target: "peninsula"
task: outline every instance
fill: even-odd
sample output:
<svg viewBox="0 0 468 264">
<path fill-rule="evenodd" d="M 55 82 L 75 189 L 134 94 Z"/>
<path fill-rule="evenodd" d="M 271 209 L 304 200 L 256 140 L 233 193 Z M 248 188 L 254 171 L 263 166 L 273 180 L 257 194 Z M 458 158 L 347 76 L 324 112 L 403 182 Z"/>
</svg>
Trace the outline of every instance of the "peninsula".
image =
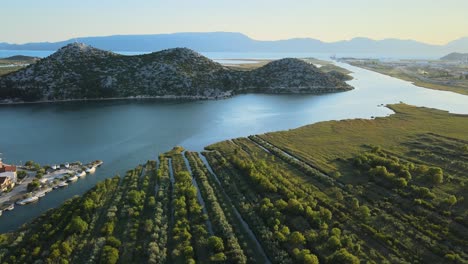
<svg viewBox="0 0 468 264">
<path fill-rule="evenodd" d="M 339 75 L 322 71 L 311 63 L 296 58 L 286 58 L 270 62 L 263 66 L 252 70 L 238 70 L 224 66 L 186 48 L 175 48 L 147 54 L 132 56 L 126 56 L 98 49 L 79 43 L 72 43 L 60 49 L 50 56 L 19 70 L 0 77 L 0 100 L 7 102 L 57 101 L 64 100 L 137 97 L 144 98 L 158 97 L 171 98 L 215 99 L 242 93 L 310 93 L 314 94 L 347 91 L 353 88 Z"/>
</svg>

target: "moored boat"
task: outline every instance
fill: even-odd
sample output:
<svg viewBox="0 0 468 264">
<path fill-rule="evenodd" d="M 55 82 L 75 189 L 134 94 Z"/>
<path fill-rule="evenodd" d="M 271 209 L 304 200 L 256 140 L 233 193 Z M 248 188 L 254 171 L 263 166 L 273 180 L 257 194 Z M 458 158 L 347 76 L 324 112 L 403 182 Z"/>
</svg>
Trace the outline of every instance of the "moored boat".
<svg viewBox="0 0 468 264">
<path fill-rule="evenodd" d="M 60 182 L 57 186 L 57 187 L 62 188 L 68 186 L 68 183 L 64 182 Z"/>
<path fill-rule="evenodd" d="M 78 177 L 75 175 L 73 176 L 69 178 L 68 178 L 67 182 L 74 182 L 78 180 Z"/>
<path fill-rule="evenodd" d="M 23 200 L 18 201 L 17 204 L 22 205 L 24 205 L 38 201 L 40 199 L 36 196 L 31 196 L 33 197 L 27 198 Z"/>
<path fill-rule="evenodd" d="M 89 167 L 85 170 L 87 174 L 88 173 L 94 173 L 96 169 L 96 167 L 92 166 L 94 167 Z"/>
<path fill-rule="evenodd" d="M 0 205 L 0 210 L 4 212 L 7 211 L 12 211 L 14 208 L 14 203 L 7 203 L 5 204 L 1 206 Z"/>
<path fill-rule="evenodd" d="M 12 204 L 6 204 L 5 207 L 1 210 L 6 211 L 12 211 L 14 208 L 14 203 L 10 203 Z"/>
</svg>

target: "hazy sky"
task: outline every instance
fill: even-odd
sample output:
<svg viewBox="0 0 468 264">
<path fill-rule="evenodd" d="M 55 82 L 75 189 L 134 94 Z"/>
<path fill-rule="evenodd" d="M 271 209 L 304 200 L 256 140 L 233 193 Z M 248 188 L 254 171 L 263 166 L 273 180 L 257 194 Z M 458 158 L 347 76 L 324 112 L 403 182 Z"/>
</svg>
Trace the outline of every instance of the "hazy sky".
<svg viewBox="0 0 468 264">
<path fill-rule="evenodd" d="M 0 7 L 1 26 L 0 27 L 0 42 L 21 43 L 35 41 L 55 41 L 84 36 L 95 36 L 121 34 L 147 34 L 181 32 L 197 32 L 220 31 L 242 32 L 255 39 L 264 40 L 272 40 L 299 37 L 308 37 L 328 41 L 348 39 L 359 36 L 376 39 L 391 38 L 411 39 L 436 44 L 443 44 L 458 38 L 468 36 L 468 0 L 315 0 L 209 0 L 77 0 L 73 1 L 63 0 L 1 0 Z"/>
</svg>

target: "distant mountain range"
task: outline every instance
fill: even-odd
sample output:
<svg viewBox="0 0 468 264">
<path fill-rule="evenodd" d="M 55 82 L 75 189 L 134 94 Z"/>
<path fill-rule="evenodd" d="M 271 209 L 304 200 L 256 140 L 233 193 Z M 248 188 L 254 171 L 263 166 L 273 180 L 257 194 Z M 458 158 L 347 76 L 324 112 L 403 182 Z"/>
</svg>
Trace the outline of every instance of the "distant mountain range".
<svg viewBox="0 0 468 264">
<path fill-rule="evenodd" d="M 24 68 L 0 77 L 0 99 L 4 102 L 41 101 L 56 101 L 61 100 L 140 97 L 157 97 L 207 99 L 221 98 L 240 93 L 322 93 L 346 91 L 353 88 L 345 83 L 346 76 L 335 72 L 325 73 L 312 64 L 299 59 L 281 59 L 252 70 L 235 70 L 224 66 L 186 48 L 174 48 L 148 54 L 132 56 L 126 56 L 94 48 L 85 44 L 73 43 L 61 48 L 55 53 Z"/>
<path fill-rule="evenodd" d="M 441 58 L 441 60 L 451 61 L 468 62 L 468 53 L 451 53 Z"/>
<path fill-rule="evenodd" d="M 0 50 L 56 50 L 63 46 L 75 42 L 84 43 L 100 49 L 116 51 L 129 51 L 150 52 L 179 47 L 189 48 L 199 52 L 301 52 L 339 54 L 347 55 L 356 54 L 383 56 L 403 56 L 412 57 L 421 56 L 440 57 L 451 52 L 468 52 L 468 36 L 451 42 L 445 45 L 433 45 L 410 40 L 391 39 L 377 40 L 366 38 L 355 38 L 350 40 L 326 43 L 319 40 L 308 38 L 300 38 L 272 41 L 263 41 L 255 40 L 241 33 L 223 32 L 210 32 L 208 33 L 184 33 L 141 35 L 120 35 L 96 37 L 85 37 L 56 42 L 46 42 L 19 44 L 0 43 Z"/>
</svg>

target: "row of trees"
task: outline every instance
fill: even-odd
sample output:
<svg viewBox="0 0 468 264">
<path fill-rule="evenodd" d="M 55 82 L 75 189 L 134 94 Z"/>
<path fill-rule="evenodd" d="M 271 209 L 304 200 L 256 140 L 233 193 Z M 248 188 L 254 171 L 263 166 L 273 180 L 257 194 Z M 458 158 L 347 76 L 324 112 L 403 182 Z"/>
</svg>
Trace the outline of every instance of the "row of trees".
<svg viewBox="0 0 468 264">
<path fill-rule="evenodd" d="M 166 263 L 167 258 L 168 236 L 170 205 L 170 198 L 171 186 L 169 172 L 169 160 L 162 155 L 159 156 L 159 168 L 157 171 L 157 178 L 155 206 L 154 225 L 153 231 L 151 235 L 151 240 L 148 246 L 148 263 L 154 264 L 161 263 Z"/>
<path fill-rule="evenodd" d="M 171 155 L 175 182 L 173 193 L 174 223 L 172 230 L 172 260 L 176 263 L 193 263 L 197 260 L 202 262 L 207 260 L 208 257 L 204 249 L 206 245 L 208 234 L 206 226 L 206 220 L 207 216 L 203 214 L 202 207 L 197 199 L 197 189 L 192 183 L 192 178 L 185 165 L 182 155 L 181 153 Z"/>
<path fill-rule="evenodd" d="M 192 173 L 196 180 L 204 201 L 205 201 L 208 214 L 214 229 L 215 234 L 219 236 L 211 236 L 208 241 L 208 244 L 215 244 L 216 246 L 210 246 L 211 250 L 211 254 L 210 258 L 212 261 L 219 262 L 228 260 L 228 263 L 247 263 L 247 258 L 237 239 L 237 235 L 242 236 L 238 230 L 237 234 L 230 223 L 235 223 L 236 221 L 225 206 L 223 209 L 219 201 L 223 199 L 219 189 L 217 194 L 212 187 L 213 181 L 210 182 L 208 176 L 209 173 L 196 153 L 186 152 L 185 154 L 190 164 L 192 171 Z M 230 217 L 229 221 L 225 213 Z"/>
<path fill-rule="evenodd" d="M 217 164 L 221 166 L 215 166 L 217 174 L 222 174 L 226 189 L 231 188 L 230 197 L 237 190 L 239 197 L 243 197 L 241 208 L 248 208 L 250 213 L 244 212 L 248 215 L 254 214 L 261 217 L 257 220 L 246 218 L 258 237 L 262 238 L 262 243 L 273 262 L 278 263 L 286 263 L 290 261 L 297 263 L 318 263 L 317 252 L 324 256 L 331 255 L 343 248 L 350 256 L 352 251 L 359 251 L 352 242 L 352 238 L 347 235 L 337 237 L 332 235 L 329 226 L 333 217 L 332 208 L 327 200 L 312 198 L 317 195 L 317 190 L 299 182 L 296 176 L 292 175 L 279 166 L 277 161 L 263 151 L 255 153 L 255 146 L 248 143 L 233 141 L 238 144 L 242 144 L 242 150 L 233 151 L 234 155 L 223 157 L 215 152 L 206 153 L 211 164 Z M 252 173 L 258 178 L 264 178 L 263 182 L 267 181 L 275 188 L 269 188 L 267 192 L 263 187 L 258 186 L 263 181 L 257 181 L 251 177 Z M 323 177 L 314 177 L 319 182 L 323 182 Z M 269 239 L 266 243 L 262 237 L 269 235 Z M 250 158 L 242 153 L 249 152 Z M 283 255 L 275 254 L 283 251 Z M 228 161 L 223 163 L 223 158 Z M 353 255 L 355 260 L 360 260 Z"/>
<path fill-rule="evenodd" d="M 253 190 L 249 183 L 245 180 L 243 176 L 238 173 L 233 165 L 227 161 L 217 152 L 212 151 L 205 154 L 210 164 L 215 171 L 221 183 L 223 188 L 231 199 L 237 209 L 248 224 L 250 228 L 257 237 L 269 259 L 274 263 L 289 263 L 293 262 L 286 250 L 282 248 L 279 242 L 275 237 L 273 232 L 267 226 L 260 214 L 253 210 L 253 205 L 257 195 L 257 192 Z"/>
</svg>

